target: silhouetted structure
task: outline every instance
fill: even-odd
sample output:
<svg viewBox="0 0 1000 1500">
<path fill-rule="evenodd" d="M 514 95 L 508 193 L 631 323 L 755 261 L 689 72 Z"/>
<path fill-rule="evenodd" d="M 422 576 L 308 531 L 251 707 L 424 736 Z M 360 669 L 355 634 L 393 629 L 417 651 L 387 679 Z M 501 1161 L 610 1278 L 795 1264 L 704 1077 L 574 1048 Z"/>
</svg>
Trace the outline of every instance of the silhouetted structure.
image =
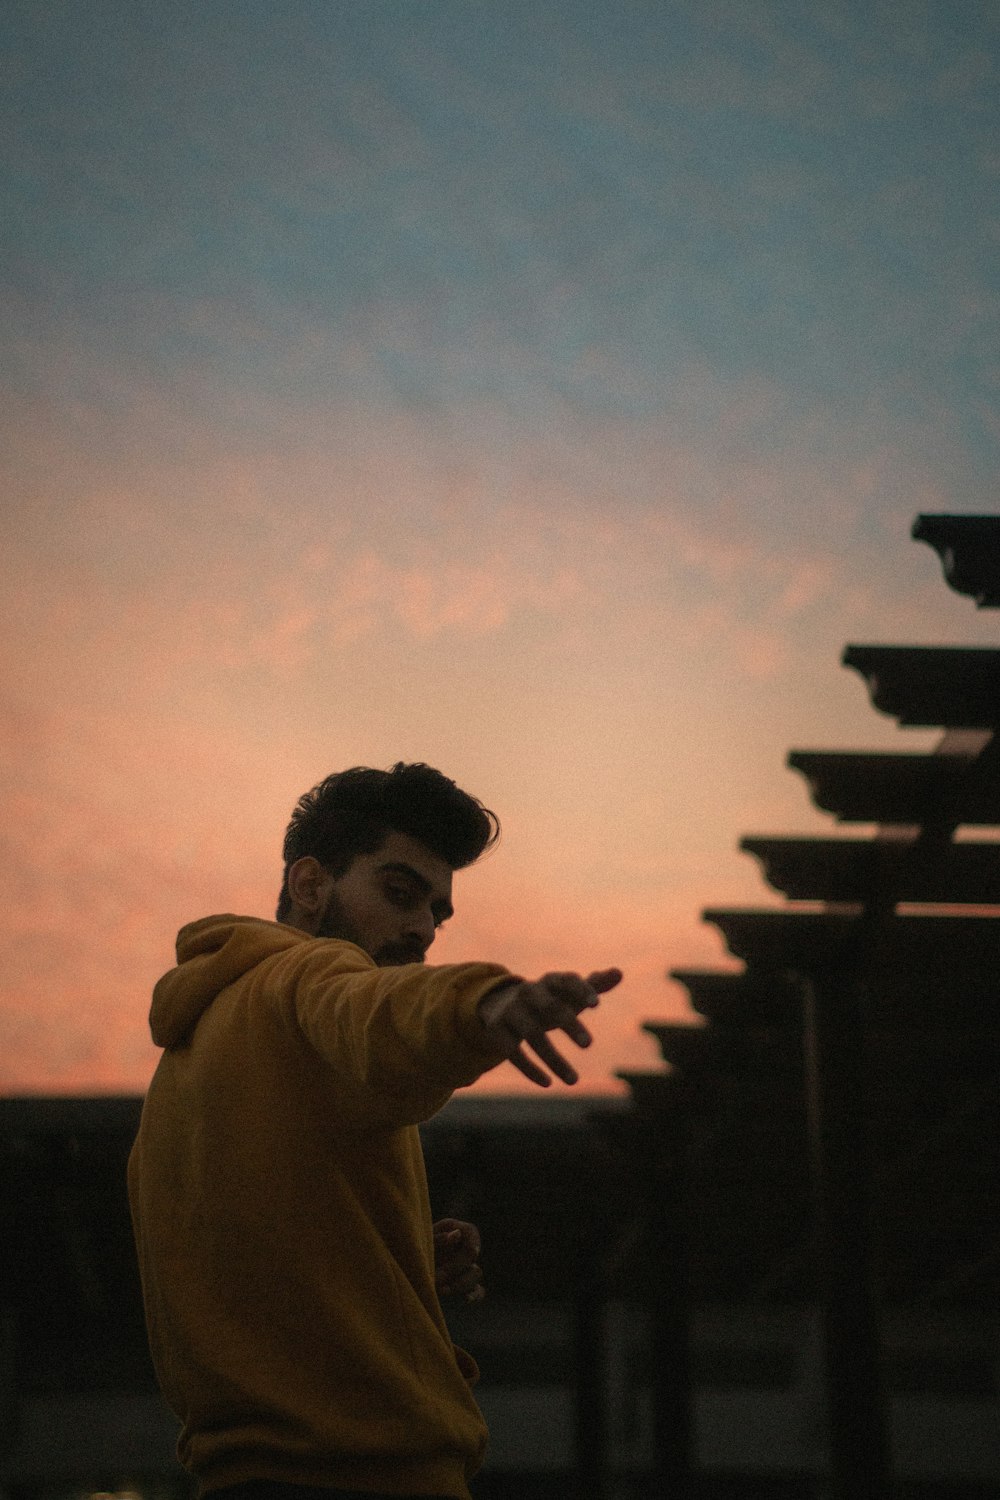
<svg viewBox="0 0 1000 1500">
<path fill-rule="evenodd" d="M 906 1388 L 905 1335 L 966 1375 L 978 1364 L 984 1423 L 969 1443 L 982 1449 L 981 1482 L 1000 1482 L 1000 1422 L 996 1422 L 1000 1214 L 1000 844 L 956 841 L 957 830 L 1000 824 L 1000 650 L 849 645 L 842 660 L 865 676 L 873 705 L 905 725 L 938 726 L 946 731 L 935 755 L 878 755 L 793 751 L 788 763 L 806 775 L 816 804 L 842 821 L 876 823 L 879 831 L 865 840 L 744 837 L 741 847 L 759 859 L 767 880 L 789 900 L 783 909 L 705 911 L 745 967 L 743 974 L 673 971 L 708 1024 L 702 1030 L 651 1024 L 671 1073 L 628 1078 L 644 1112 L 662 1111 L 663 1149 L 685 1159 L 690 1304 L 817 1305 L 821 1316 L 829 1494 L 839 1500 L 881 1500 L 894 1491 L 889 1394 Z M 921 516 L 912 533 L 938 549 L 949 582 L 984 605 L 1000 605 L 1000 517 Z M 689 1096 L 689 1144 L 676 1142 L 673 1121 L 680 1088 Z M 662 1478 L 675 1494 L 691 1487 L 691 1473 L 680 1463 Z"/>
</svg>

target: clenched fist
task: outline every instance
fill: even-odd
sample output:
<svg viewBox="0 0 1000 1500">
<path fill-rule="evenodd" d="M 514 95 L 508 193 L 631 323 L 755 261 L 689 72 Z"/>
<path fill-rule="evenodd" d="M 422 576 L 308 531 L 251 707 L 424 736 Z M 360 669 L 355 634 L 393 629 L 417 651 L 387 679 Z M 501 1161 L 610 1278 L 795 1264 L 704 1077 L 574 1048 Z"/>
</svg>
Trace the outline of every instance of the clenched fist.
<svg viewBox="0 0 1000 1500">
<path fill-rule="evenodd" d="M 450 1218 L 438 1221 L 433 1225 L 436 1287 L 439 1295 L 461 1295 L 467 1303 L 479 1302 L 485 1294 L 481 1269 L 478 1264 L 481 1243 L 478 1229 L 471 1223 Z"/>
</svg>

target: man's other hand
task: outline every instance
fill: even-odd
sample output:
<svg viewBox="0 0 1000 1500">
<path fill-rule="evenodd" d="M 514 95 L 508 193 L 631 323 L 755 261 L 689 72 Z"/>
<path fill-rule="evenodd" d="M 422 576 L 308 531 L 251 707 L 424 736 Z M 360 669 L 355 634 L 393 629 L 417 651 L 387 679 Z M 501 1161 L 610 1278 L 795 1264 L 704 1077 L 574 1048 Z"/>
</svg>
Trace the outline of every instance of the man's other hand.
<svg viewBox="0 0 1000 1500">
<path fill-rule="evenodd" d="M 531 1081 L 542 1087 L 548 1087 L 552 1080 L 548 1073 L 527 1055 L 525 1045 L 564 1083 L 573 1084 L 579 1080 L 576 1071 L 561 1055 L 547 1035 L 554 1030 L 562 1030 L 579 1048 L 590 1046 L 592 1036 L 578 1018 L 581 1011 L 598 1005 L 601 994 L 615 987 L 623 976 L 618 968 L 609 968 L 583 977 L 575 973 L 549 973 L 537 981 L 509 981 L 489 992 L 479 1003 L 478 1012 L 483 1023 L 505 1047 L 508 1060 Z"/>
<path fill-rule="evenodd" d="M 435 1286 L 439 1295 L 462 1295 L 467 1303 L 479 1302 L 485 1295 L 482 1273 L 477 1262 L 481 1247 L 479 1231 L 473 1224 L 448 1218 L 434 1223 Z"/>
</svg>

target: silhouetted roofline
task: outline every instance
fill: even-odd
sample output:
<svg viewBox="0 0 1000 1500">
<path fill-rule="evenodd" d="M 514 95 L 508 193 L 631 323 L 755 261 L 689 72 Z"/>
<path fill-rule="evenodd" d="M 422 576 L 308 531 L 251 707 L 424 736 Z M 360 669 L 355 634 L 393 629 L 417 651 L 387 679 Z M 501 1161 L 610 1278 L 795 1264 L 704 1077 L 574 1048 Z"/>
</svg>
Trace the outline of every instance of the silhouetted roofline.
<svg viewBox="0 0 1000 1500">
<path fill-rule="evenodd" d="M 926 847 L 915 839 L 839 839 L 802 837 L 746 836 L 740 840 L 740 849 L 758 860 L 767 883 L 793 900 L 841 902 L 921 902 L 977 906 L 1000 905 L 1000 844 L 985 841 Z"/>
<path fill-rule="evenodd" d="M 1000 608 L 1000 515 L 968 515 L 922 514 L 916 517 L 911 532 L 913 538 L 928 544 L 938 553 L 946 581 L 953 590 L 974 599 L 979 608 Z"/>
<path fill-rule="evenodd" d="M 840 822 L 915 825 L 946 822 L 956 825 L 1000 825 L 1000 785 L 996 776 L 979 775 L 975 757 L 938 753 L 923 754 L 882 752 L 792 750 L 787 757 L 788 766 L 803 775 L 808 783 L 811 799 L 818 808 L 835 816 Z"/>
<path fill-rule="evenodd" d="M 864 676 L 873 706 L 905 726 L 992 729 L 1000 726 L 1000 649 L 975 647 L 923 647 L 851 644 L 845 648 L 841 662 Z"/>
</svg>

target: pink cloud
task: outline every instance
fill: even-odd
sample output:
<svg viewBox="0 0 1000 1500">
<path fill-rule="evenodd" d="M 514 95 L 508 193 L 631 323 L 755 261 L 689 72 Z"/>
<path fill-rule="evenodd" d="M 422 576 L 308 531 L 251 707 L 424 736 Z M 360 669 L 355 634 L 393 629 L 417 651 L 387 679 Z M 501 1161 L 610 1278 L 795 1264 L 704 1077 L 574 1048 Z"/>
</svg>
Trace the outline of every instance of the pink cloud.
<svg viewBox="0 0 1000 1500">
<path fill-rule="evenodd" d="M 838 654 L 848 636 L 987 638 L 991 625 L 948 594 L 935 559 L 907 539 L 915 508 L 948 508 L 933 475 L 884 446 L 816 458 L 806 441 L 769 450 L 754 433 L 782 420 L 781 394 L 755 382 L 727 394 L 704 376 L 671 421 L 578 423 L 565 411 L 552 435 L 519 432 L 494 412 L 471 407 L 461 441 L 402 413 L 306 412 L 291 438 L 256 435 L 250 452 L 206 420 L 187 429 L 157 401 L 140 398 L 123 447 L 112 455 L 92 411 L 61 427 L 56 415 L 22 407 L 8 545 L 5 687 L 10 774 L 4 786 L 3 924 L 11 956 L 0 993 L 0 1088 L 143 1087 L 153 1056 L 144 1028 L 149 992 L 181 923 L 215 908 L 273 911 L 281 830 L 297 795 L 337 765 L 424 757 L 465 778 L 528 832 L 487 870 L 469 874 L 469 897 L 440 955 L 499 958 L 526 972 L 621 962 L 627 982 L 603 1010 L 585 1063 L 587 1087 L 610 1088 L 615 1067 L 658 1065 L 640 1021 L 684 1012 L 684 997 L 663 978 L 668 965 L 725 962 L 717 934 L 698 922 L 701 906 L 754 897 L 756 871 L 738 871 L 737 837 L 808 813 L 798 781 L 780 782 L 791 718 L 805 743 L 846 733 Z M 880 729 L 851 678 L 860 743 Z M 707 441 L 695 418 L 700 405 L 718 417 L 719 445 Z M 482 1087 L 518 1087 L 509 1070 Z"/>
<path fill-rule="evenodd" d="M 98 711 L 64 716 L 50 710 L 14 725 L 6 746 L 16 769 L 5 789 L 0 892 L 6 958 L 0 1000 L 0 1082 L 1 1090 L 143 1089 L 155 1056 L 145 1028 L 150 988 L 172 959 L 173 933 L 194 914 L 225 906 L 254 909 L 272 901 L 277 879 L 255 809 L 267 804 L 273 769 L 237 745 L 227 746 L 193 724 L 150 723 L 126 709 L 117 714 Z"/>
</svg>

